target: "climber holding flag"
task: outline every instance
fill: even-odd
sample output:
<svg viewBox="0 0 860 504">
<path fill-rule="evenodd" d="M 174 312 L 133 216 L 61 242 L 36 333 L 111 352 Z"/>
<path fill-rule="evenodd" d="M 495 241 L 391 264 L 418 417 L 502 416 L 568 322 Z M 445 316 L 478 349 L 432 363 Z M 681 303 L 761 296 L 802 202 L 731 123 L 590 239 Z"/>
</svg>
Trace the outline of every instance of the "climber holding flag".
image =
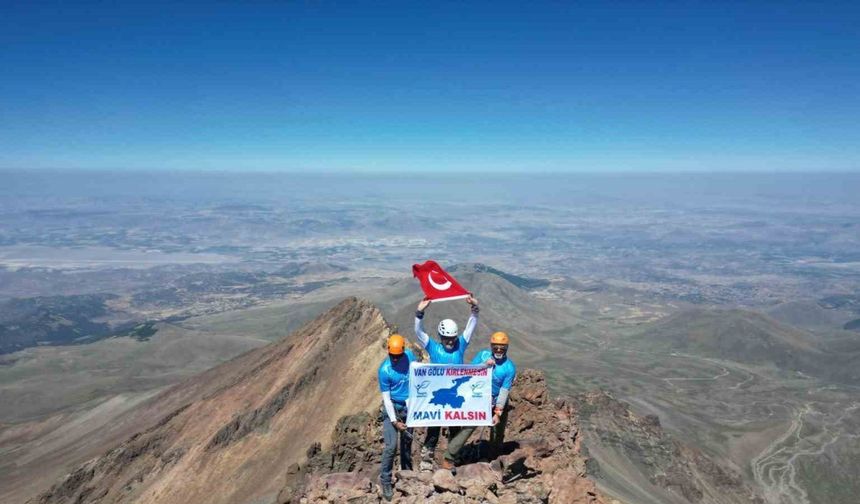
<svg viewBox="0 0 860 504">
<path fill-rule="evenodd" d="M 412 351 L 405 348 L 404 338 L 397 333 L 389 337 L 387 341 L 388 356 L 380 365 L 378 371 L 379 385 L 383 400 L 383 433 L 385 446 L 383 452 L 380 478 L 382 485 L 383 497 L 389 502 L 393 496 L 393 489 L 391 480 L 392 470 L 398 437 L 400 441 L 400 469 L 405 470 L 412 470 L 411 446 L 412 440 L 412 429 L 407 429 L 405 422 L 407 413 L 406 406 L 409 390 L 409 366 L 416 358 Z"/>
<path fill-rule="evenodd" d="M 455 321 L 451 319 L 444 319 L 438 324 L 437 331 L 439 341 L 434 340 L 425 332 L 423 324 L 424 313 L 432 300 L 426 299 L 422 300 L 418 305 L 415 317 L 415 332 L 420 344 L 428 351 L 431 363 L 440 364 L 464 364 L 464 356 L 470 340 L 477 326 L 479 309 L 477 299 L 469 294 L 465 301 L 471 306 L 471 313 L 462 335 L 459 334 L 459 329 Z M 427 433 L 421 453 L 423 463 L 432 463 L 440 433 L 441 427 L 427 427 Z M 448 427 L 448 433 L 449 443 L 457 434 L 461 428 L 457 427 Z M 451 469 L 453 465 L 446 457 L 442 464 L 442 468 Z"/>
</svg>

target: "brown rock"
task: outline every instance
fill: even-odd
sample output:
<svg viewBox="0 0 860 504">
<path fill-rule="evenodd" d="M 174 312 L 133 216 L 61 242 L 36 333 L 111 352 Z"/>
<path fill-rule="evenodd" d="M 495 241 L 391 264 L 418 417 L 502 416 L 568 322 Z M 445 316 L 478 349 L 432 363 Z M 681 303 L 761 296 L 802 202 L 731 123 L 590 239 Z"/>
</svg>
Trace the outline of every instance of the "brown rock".
<svg viewBox="0 0 860 504">
<path fill-rule="evenodd" d="M 433 474 L 432 482 L 436 491 L 441 493 L 448 492 L 459 493 L 460 487 L 450 470 L 440 469 Z"/>
<path fill-rule="evenodd" d="M 291 486 L 287 485 L 281 489 L 275 501 L 279 504 L 289 504 L 294 502 L 294 497 L 295 489 Z"/>
<path fill-rule="evenodd" d="M 473 483 L 465 487 L 465 496 L 471 498 L 478 499 L 482 497 L 488 491 L 487 488 L 479 483 Z"/>
<path fill-rule="evenodd" d="M 403 480 L 409 481 L 414 480 L 421 483 L 426 484 L 432 484 L 432 474 L 425 471 L 402 470 L 400 471 L 396 471 L 395 475 L 398 481 Z"/>
<path fill-rule="evenodd" d="M 598 502 L 597 497 L 597 493 L 593 482 L 580 476 L 572 470 L 561 470 L 554 474 L 552 486 L 549 496 L 549 504 L 594 504 Z"/>
<path fill-rule="evenodd" d="M 547 402 L 547 390 L 543 373 L 533 370 L 525 370 L 525 372 L 517 377 L 517 382 L 512 390 L 517 390 L 519 398 L 539 407 Z M 531 372 L 528 374 L 524 373 Z"/>
<path fill-rule="evenodd" d="M 357 490 L 369 492 L 372 486 L 369 478 L 359 473 L 334 473 L 323 476 L 321 479 L 329 490 Z"/>
<path fill-rule="evenodd" d="M 447 492 L 442 494 L 436 495 L 430 500 L 431 503 L 450 504 L 458 503 L 456 504 L 464 503 L 465 498 L 457 494 Z"/>
<path fill-rule="evenodd" d="M 515 484 L 520 497 L 520 501 L 535 502 L 546 502 L 549 494 L 549 489 L 541 481 L 535 478 L 519 481 Z M 527 495 L 528 499 L 525 498 Z"/>
<path fill-rule="evenodd" d="M 556 449 L 543 439 L 524 439 L 519 442 L 519 447 L 509 454 L 499 457 L 498 462 L 494 467 L 498 466 L 502 469 L 503 475 L 503 480 L 508 480 L 514 477 L 526 477 L 534 475 L 540 472 L 543 459 L 553 454 Z M 564 457 L 569 458 L 569 455 Z"/>
<path fill-rule="evenodd" d="M 405 499 L 397 502 L 407 503 L 413 501 L 420 502 L 434 493 L 434 489 L 431 480 L 433 475 L 411 471 L 400 471 L 396 473 L 395 491 Z"/>
<path fill-rule="evenodd" d="M 477 462 L 479 463 L 467 464 L 462 466 L 457 469 L 456 480 L 461 487 L 466 488 L 473 486 L 478 486 L 486 490 L 494 490 L 496 486 L 501 480 L 501 475 L 492 469 L 489 463 L 485 462 Z M 483 495 L 483 490 L 480 495 Z"/>
</svg>

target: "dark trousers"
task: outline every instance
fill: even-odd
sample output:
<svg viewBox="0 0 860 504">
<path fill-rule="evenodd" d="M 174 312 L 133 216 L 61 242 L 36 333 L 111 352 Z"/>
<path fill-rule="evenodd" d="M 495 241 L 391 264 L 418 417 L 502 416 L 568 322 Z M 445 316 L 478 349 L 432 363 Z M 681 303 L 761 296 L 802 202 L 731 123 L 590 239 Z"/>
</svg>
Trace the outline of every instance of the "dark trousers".
<svg viewBox="0 0 860 504">
<path fill-rule="evenodd" d="M 501 451 L 504 440 L 509 408 L 507 404 L 506 404 L 500 417 L 500 421 L 495 426 L 491 427 L 490 433 L 489 446 L 490 451 L 489 455 L 490 459 L 494 459 L 501 455 Z"/>
<path fill-rule="evenodd" d="M 448 447 L 443 456 L 448 460 L 455 463 L 459 462 L 459 454 L 471 435 L 478 427 L 471 426 L 458 428 L 453 435 L 449 435 L 449 440 Z M 501 453 L 502 446 L 504 441 L 505 430 L 508 417 L 508 407 L 506 405 L 497 424 L 490 427 L 489 440 L 489 457 L 491 460 L 497 458 Z"/>
<path fill-rule="evenodd" d="M 427 427 L 425 440 L 423 446 L 428 449 L 431 453 L 435 451 L 441 432 L 441 427 Z M 447 427 L 447 438 L 450 442 L 462 428 L 460 427 Z"/>
<path fill-rule="evenodd" d="M 453 435 L 449 437 L 448 446 L 444 454 L 444 458 L 451 462 L 455 463 L 459 462 L 459 454 L 465 444 L 472 433 L 476 430 L 476 426 L 467 426 L 465 427 L 459 427 Z"/>
<path fill-rule="evenodd" d="M 405 431 L 398 431 L 391 422 L 383 407 L 381 414 L 383 417 L 383 433 L 385 446 L 383 450 L 381 468 L 380 480 L 385 485 L 390 485 L 395 454 L 397 447 L 397 440 L 400 439 L 400 466 L 401 470 L 412 470 L 412 459 L 411 450 L 413 429 L 408 429 Z M 405 405 L 399 405 L 395 404 L 395 412 L 398 421 L 405 422 L 407 411 Z"/>
</svg>

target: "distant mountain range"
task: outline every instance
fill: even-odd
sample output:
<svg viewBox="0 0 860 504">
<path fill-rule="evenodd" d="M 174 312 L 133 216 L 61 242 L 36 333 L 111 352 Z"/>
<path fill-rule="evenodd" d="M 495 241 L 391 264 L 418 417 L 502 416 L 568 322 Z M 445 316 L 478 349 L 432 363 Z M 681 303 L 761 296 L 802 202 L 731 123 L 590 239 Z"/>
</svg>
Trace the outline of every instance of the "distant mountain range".
<svg viewBox="0 0 860 504">
<path fill-rule="evenodd" d="M 500 277 L 518 287 L 524 289 L 536 289 L 545 287 L 551 284 L 549 280 L 519 276 L 502 271 L 482 263 L 468 263 L 466 264 L 458 264 L 451 268 L 451 273 L 488 273 Z"/>
</svg>

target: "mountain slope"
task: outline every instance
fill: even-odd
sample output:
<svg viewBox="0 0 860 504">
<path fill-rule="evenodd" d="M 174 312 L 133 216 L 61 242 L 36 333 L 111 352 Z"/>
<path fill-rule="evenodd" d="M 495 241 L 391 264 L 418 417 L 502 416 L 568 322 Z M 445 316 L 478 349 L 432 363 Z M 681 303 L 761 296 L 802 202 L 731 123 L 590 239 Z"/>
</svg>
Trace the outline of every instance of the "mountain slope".
<svg viewBox="0 0 860 504">
<path fill-rule="evenodd" d="M 380 311 L 365 301 L 347 299 L 280 342 L 256 349 L 180 384 L 129 413 L 142 416 L 158 410 L 163 416 L 158 422 L 137 433 L 106 454 L 82 465 L 38 499 L 42 503 L 100 500 L 106 501 L 231 503 L 273 499 L 283 484 L 284 468 L 303 458 L 308 439 L 325 439 L 342 415 L 375 408 L 378 397 L 374 392 L 376 367 L 384 352 L 380 346 L 390 331 Z"/>
<path fill-rule="evenodd" d="M 675 351 L 753 364 L 770 364 L 780 368 L 797 370 L 802 367 L 805 355 L 819 353 L 805 333 L 789 326 L 785 326 L 757 313 L 734 309 L 691 309 L 670 316 L 648 327 L 631 338 L 632 342 L 650 346 L 660 346 Z"/>
<path fill-rule="evenodd" d="M 782 303 L 766 309 L 767 315 L 785 324 L 814 330 L 831 329 L 840 329 L 850 318 L 850 313 L 833 309 L 828 309 L 811 300 L 800 300 Z"/>
<path fill-rule="evenodd" d="M 504 279 L 516 286 L 523 289 L 536 289 L 546 287 L 550 285 L 550 281 L 543 279 L 525 277 L 505 272 L 481 263 L 470 263 L 468 264 L 458 264 L 451 268 L 451 273 L 458 274 L 462 273 L 485 272 L 495 275 Z"/>
<path fill-rule="evenodd" d="M 644 338 L 652 336 L 671 343 L 675 348 L 692 350 L 703 353 L 709 353 L 716 357 L 723 357 L 741 362 L 761 362 L 770 361 L 780 366 L 790 365 L 792 361 L 791 353 L 815 351 L 813 340 L 806 332 L 781 324 L 766 316 L 753 312 L 737 309 L 690 309 L 666 318 L 640 336 Z"/>
<path fill-rule="evenodd" d="M 763 500 L 743 479 L 739 471 L 722 462 L 718 463 L 698 449 L 682 443 L 665 433 L 660 424 L 659 418 L 653 415 L 640 416 L 633 413 L 628 405 L 600 390 L 577 395 L 574 400 L 578 408 L 581 428 L 589 455 L 593 457 L 589 472 L 597 478 L 602 490 L 625 501 L 643 504 L 665 504 L 710 503 L 715 504 L 754 503 L 763 504 Z"/>
<path fill-rule="evenodd" d="M 860 376 L 857 365 L 860 360 L 860 339 L 842 339 L 839 353 L 829 349 L 834 343 L 806 331 L 780 323 L 763 314 L 739 309 L 692 309 L 680 312 L 657 322 L 626 339 L 627 344 L 649 349 L 660 348 L 665 350 L 749 364 L 775 367 L 783 371 L 798 372 L 843 383 L 858 383 Z"/>
</svg>

